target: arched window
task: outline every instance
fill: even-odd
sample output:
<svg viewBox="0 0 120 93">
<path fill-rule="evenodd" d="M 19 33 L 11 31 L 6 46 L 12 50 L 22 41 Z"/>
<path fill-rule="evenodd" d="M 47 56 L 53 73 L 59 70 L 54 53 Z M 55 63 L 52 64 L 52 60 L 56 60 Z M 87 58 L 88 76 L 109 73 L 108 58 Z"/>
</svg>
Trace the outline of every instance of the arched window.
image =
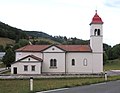
<svg viewBox="0 0 120 93">
<path fill-rule="evenodd" d="M 98 37 L 100 34 L 100 29 L 98 29 Z"/>
<path fill-rule="evenodd" d="M 94 35 L 97 36 L 97 29 L 94 30 Z"/>
<path fill-rule="evenodd" d="M 95 29 L 94 31 L 94 35 L 97 36 L 101 35 L 100 34 L 100 29 Z"/>
<path fill-rule="evenodd" d="M 57 61 L 58 60 L 54 59 L 54 67 L 58 66 L 57 65 Z"/>
<path fill-rule="evenodd" d="M 72 59 L 72 66 L 75 66 L 75 59 Z"/>
<path fill-rule="evenodd" d="M 87 66 L 88 64 L 86 57 L 83 61 L 83 66 Z"/>
<path fill-rule="evenodd" d="M 56 67 L 57 67 L 57 60 L 55 59 L 50 59 L 50 66 L 51 68 Z"/>
<path fill-rule="evenodd" d="M 50 62 L 50 67 L 54 66 L 53 65 L 53 59 L 51 59 Z"/>
</svg>

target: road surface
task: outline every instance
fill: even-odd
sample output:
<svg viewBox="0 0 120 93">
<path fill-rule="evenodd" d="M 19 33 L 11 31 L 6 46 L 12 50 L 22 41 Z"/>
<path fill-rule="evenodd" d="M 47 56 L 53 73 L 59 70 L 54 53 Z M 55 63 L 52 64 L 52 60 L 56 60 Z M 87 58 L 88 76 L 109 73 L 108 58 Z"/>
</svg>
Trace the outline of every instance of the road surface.
<svg viewBox="0 0 120 93">
<path fill-rule="evenodd" d="M 84 86 L 76 87 L 72 88 L 68 88 L 67 90 L 67 88 L 63 89 L 55 90 L 40 92 L 36 92 L 39 93 L 120 93 L 120 80 L 116 81 L 112 81 L 105 83 L 107 82 L 103 83 L 95 84 Z"/>
</svg>

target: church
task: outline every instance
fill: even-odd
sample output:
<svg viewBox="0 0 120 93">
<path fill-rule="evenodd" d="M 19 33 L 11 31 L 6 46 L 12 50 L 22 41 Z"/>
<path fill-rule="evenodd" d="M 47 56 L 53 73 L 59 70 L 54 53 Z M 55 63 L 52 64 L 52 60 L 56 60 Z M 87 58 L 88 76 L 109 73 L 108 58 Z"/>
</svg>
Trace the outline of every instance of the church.
<svg viewBox="0 0 120 93">
<path fill-rule="evenodd" d="M 103 22 L 101 18 L 96 11 L 94 15 L 90 24 L 90 44 L 88 45 L 28 45 L 23 47 L 16 50 L 16 61 L 12 64 L 11 65 L 11 74 L 37 74 L 41 75 L 52 74 L 92 74 L 99 73 L 103 72 Z"/>
</svg>

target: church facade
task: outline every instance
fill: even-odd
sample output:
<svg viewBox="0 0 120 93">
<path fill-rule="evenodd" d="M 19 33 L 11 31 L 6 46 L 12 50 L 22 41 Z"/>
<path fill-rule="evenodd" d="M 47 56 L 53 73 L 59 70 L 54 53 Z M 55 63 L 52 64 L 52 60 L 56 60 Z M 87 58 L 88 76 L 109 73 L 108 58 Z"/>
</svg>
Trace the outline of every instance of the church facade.
<svg viewBox="0 0 120 93">
<path fill-rule="evenodd" d="M 97 10 L 90 24 L 90 44 L 88 45 L 28 45 L 23 47 L 16 50 L 16 61 L 12 64 L 11 65 L 11 74 L 88 74 L 99 73 L 103 72 L 103 22 L 102 20 L 97 13 Z"/>
</svg>

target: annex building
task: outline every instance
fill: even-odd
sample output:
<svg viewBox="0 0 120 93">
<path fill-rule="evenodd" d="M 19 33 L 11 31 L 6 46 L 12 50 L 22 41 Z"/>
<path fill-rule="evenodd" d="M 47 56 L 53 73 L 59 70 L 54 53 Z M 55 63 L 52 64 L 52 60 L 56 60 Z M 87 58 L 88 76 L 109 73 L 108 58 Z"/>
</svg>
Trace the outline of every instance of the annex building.
<svg viewBox="0 0 120 93">
<path fill-rule="evenodd" d="M 99 73 L 103 72 L 103 22 L 102 20 L 97 13 L 97 10 L 90 24 L 90 44 L 88 45 L 28 45 L 23 47 L 16 50 L 16 60 L 11 66 L 11 74 L 86 74 Z"/>
</svg>

